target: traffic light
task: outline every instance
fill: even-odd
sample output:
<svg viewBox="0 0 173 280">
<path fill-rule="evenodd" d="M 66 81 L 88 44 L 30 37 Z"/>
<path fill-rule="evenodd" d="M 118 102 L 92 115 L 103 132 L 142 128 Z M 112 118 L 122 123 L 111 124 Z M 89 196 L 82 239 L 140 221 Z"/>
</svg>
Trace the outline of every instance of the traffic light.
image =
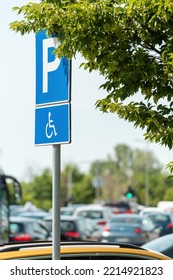
<svg viewBox="0 0 173 280">
<path fill-rule="evenodd" d="M 129 199 L 133 198 L 133 194 L 131 192 L 127 192 L 126 195 L 127 198 Z"/>
<path fill-rule="evenodd" d="M 126 198 L 131 199 L 135 196 L 135 193 L 132 187 L 130 185 L 125 193 Z"/>
</svg>

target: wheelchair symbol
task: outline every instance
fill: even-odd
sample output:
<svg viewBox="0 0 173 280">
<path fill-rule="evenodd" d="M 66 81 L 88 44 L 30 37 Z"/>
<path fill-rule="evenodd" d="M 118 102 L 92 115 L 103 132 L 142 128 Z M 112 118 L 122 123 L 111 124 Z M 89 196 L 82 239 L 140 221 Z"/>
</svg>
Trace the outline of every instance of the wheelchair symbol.
<svg viewBox="0 0 173 280">
<path fill-rule="evenodd" d="M 53 135 L 56 136 L 57 134 L 55 127 L 55 125 L 51 123 L 53 123 L 53 120 L 51 118 L 51 112 L 49 112 L 48 115 L 48 123 L 46 125 L 45 129 L 46 137 L 50 139 Z"/>
</svg>

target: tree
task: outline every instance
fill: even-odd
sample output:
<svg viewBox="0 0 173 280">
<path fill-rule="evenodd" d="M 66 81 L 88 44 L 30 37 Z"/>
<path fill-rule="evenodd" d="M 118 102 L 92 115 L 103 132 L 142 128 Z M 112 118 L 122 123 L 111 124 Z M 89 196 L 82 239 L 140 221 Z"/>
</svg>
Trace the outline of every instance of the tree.
<svg viewBox="0 0 173 280">
<path fill-rule="evenodd" d="M 82 180 L 79 182 L 74 183 L 73 190 L 72 189 L 73 197 L 73 203 L 83 203 L 85 204 L 90 203 L 94 203 L 95 199 L 95 190 L 92 185 L 92 181 L 90 176 L 86 174 L 87 175 L 83 176 Z"/>
<path fill-rule="evenodd" d="M 77 165 L 71 163 L 65 166 L 61 173 L 61 206 L 63 206 L 69 203 L 81 203 L 83 202 L 88 203 L 93 201 L 94 197 L 94 191 L 91 184 L 91 180 L 88 175 L 85 174 L 81 172 L 77 166 Z"/>
<path fill-rule="evenodd" d="M 151 151 L 147 150 L 134 149 L 129 146 L 125 144 L 119 144 L 113 148 L 113 153 L 103 160 L 99 162 L 99 174 L 103 179 L 103 184 L 100 191 L 101 193 L 101 198 L 104 200 L 116 200 L 122 198 L 127 191 L 128 187 L 131 186 L 134 192 L 137 199 L 138 203 L 143 204 L 148 203 L 146 194 L 147 186 L 147 182 L 149 186 L 149 202 L 150 206 L 156 206 L 159 200 L 163 200 L 165 194 L 172 186 L 172 178 L 170 175 L 168 181 L 168 173 L 163 171 L 163 167 L 156 157 Z M 94 161 L 96 162 L 91 163 L 90 170 L 90 175 L 94 178 L 96 173 L 98 161 Z M 146 180 L 148 177 L 148 181 Z"/>
<path fill-rule="evenodd" d="M 29 3 L 21 7 L 15 7 L 14 10 L 19 14 L 24 15 L 22 20 L 11 23 L 11 29 L 22 34 L 33 32 L 40 30 L 47 30 L 48 35 L 57 33 L 61 44 L 55 51 L 56 55 L 60 57 L 65 56 L 70 59 L 74 57 L 79 51 L 85 60 L 82 66 L 90 71 L 97 70 L 105 77 L 105 83 L 100 86 L 108 92 L 105 98 L 96 102 L 96 107 L 100 108 L 101 111 L 115 113 L 121 118 L 130 122 L 133 122 L 135 127 L 141 128 L 144 132 L 145 139 L 164 145 L 171 149 L 173 145 L 173 104 L 172 100 L 173 92 L 173 21 L 173 0 L 78 0 L 43 0 L 38 3 Z"/>
<path fill-rule="evenodd" d="M 165 193 L 165 196 L 164 194 L 163 200 L 172 201 L 173 201 L 173 187 L 169 188 Z"/>
<path fill-rule="evenodd" d="M 149 187 L 150 205 L 153 206 L 157 205 L 158 201 L 167 199 L 171 200 L 173 194 L 172 190 L 173 180 L 173 176 L 168 176 L 167 172 L 162 172 L 163 168 L 151 151 L 143 151 L 138 149 L 134 149 L 124 144 L 120 144 L 115 146 L 111 154 L 102 160 L 91 162 L 89 170 L 86 174 L 80 171 L 80 169 L 76 164 L 68 163 L 61 172 L 61 179 L 60 190 L 61 200 L 60 198 L 61 206 L 64 206 L 67 201 L 69 193 L 71 194 L 73 199 L 70 203 L 92 203 L 96 201 L 98 193 L 92 182 L 96 179 L 101 179 L 99 194 L 101 200 L 113 200 L 120 199 L 124 194 L 129 186 L 133 187 L 138 203 L 145 204 L 145 187 L 146 189 L 145 181 L 146 171 L 145 173 L 146 163 L 149 168 Z M 37 207 L 47 210 L 52 207 L 52 177 L 51 170 L 47 168 L 42 170 L 39 174 L 34 174 L 29 182 L 22 182 L 23 196 L 22 204 L 28 201 L 32 201 Z M 127 172 L 128 168 L 132 171 L 131 174 Z"/>
<path fill-rule="evenodd" d="M 22 184 L 23 188 L 23 196 L 24 198 L 23 203 L 24 203 L 29 200 L 30 201 L 32 201 L 36 206 L 45 210 L 47 210 L 51 208 L 52 206 L 52 176 L 51 171 L 47 168 L 42 171 L 42 174 L 34 176 L 31 182 Z"/>
</svg>

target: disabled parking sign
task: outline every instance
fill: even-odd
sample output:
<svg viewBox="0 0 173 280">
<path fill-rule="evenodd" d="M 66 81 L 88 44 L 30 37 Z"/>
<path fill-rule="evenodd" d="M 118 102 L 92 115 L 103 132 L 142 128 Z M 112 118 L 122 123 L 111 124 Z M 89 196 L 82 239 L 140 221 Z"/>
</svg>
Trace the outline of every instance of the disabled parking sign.
<svg viewBox="0 0 173 280">
<path fill-rule="evenodd" d="M 65 103 L 63 104 L 58 104 L 50 106 L 37 107 L 35 113 L 35 144 L 38 145 L 42 145 L 49 144 L 47 145 L 56 144 L 70 143 L 70 103 Z"/>
<path fill-rule="evenodd" d="M 36 35 L 36 98 L 35 121 L 35 145 L 44 145 L 65 143 L 69 143 L 71 140 L 71 133 L 70 129 L 71 125 L 70 118 L 71 117 L 70 110 L 70 85 L 71 79 L 70 70 L 70 61 L 63 57 L 60 59 L 55 56 L 54 51 L 59 44 L 57 36 L 53 35 L 48 38 L 45 31 L 39 31 Z"/>
</svg>

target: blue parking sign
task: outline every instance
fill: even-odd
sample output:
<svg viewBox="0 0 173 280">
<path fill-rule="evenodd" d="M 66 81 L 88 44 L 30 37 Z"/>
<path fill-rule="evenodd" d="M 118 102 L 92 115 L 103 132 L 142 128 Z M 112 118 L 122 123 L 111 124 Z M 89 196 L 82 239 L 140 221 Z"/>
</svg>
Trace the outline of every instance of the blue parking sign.
<svg viewBox="0 0 173 280">
<path fill-rule="evenodd" d="M 70 122 L 70 103 L 58 104 L 50 106 L 46 106 L 36 107 L 35 114 L 35 145 L 46 145 L 55 144 L 70 143 L 71 139 Z"/>
<path fill-rule="evenodd" d="M 57 36 L 52 35 L 48 38 L 45 31 L 39 31 L 36 35 L 36 106 L 55 103 L 66 102 L 70 101 L 70 89 L 69 91 L 70 83 L 70 61 L 63 57 L 60 59 L 57 58 L 53 52 L 59 42 Z"/>
</svg>

